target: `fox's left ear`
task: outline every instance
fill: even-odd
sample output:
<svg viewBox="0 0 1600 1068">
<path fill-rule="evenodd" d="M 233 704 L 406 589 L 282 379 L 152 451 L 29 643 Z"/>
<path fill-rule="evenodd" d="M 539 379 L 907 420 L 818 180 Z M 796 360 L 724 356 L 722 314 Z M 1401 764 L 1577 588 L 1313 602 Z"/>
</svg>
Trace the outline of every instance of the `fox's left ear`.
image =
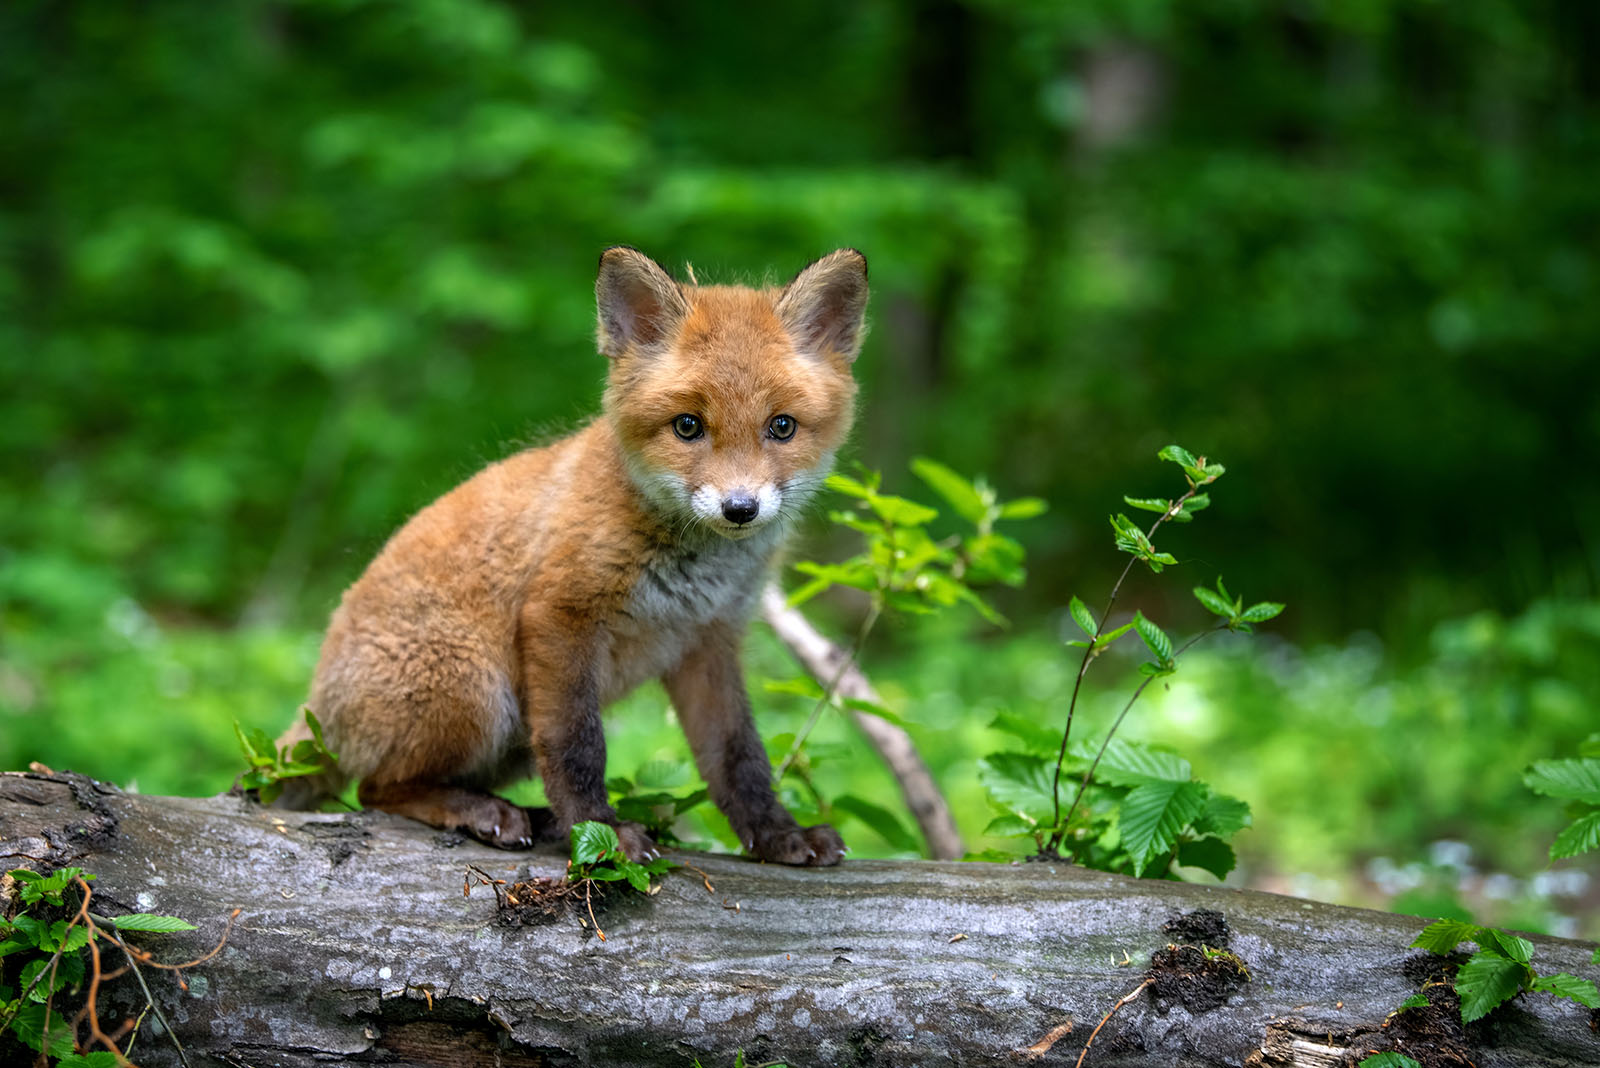
<svg viewBox="0 0 1600 1068">
<path fill-rule="evenodd" d="M 795 339 L 802 351 L 816 355 L 836 355 L 851 363 L 857 357 L 865 331 L 864 315 L 869 293 L 866 259 L 859 251 L 847 248 L 835 251 L 806 267 L 786 287 L 776 303 L 776 310 L 783 324 Z"/>
</svg>

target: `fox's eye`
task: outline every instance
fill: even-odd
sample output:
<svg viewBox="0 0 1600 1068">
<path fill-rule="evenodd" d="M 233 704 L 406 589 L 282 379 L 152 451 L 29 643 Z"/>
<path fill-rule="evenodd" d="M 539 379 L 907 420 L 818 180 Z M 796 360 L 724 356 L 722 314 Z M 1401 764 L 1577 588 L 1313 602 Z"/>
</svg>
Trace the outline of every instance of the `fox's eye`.
<svg viewBox="0 0 1600 1068">
<path fill-rule="evenodd" d="M 772 418 L 769 423 L 768 431 L 771 437 L 778 440 L 787 440 L 793 436 L 797 427 L 797 423 L 793 417 L 786 414 L 780 414 Z"/>
<path fill-rule="evenodd" d="M 704 431 L 702 422 L 698 417 L 691 414 L 680 414 L 673 419 L 672 426 L 677 436 L 681 439 L 687 441 L 701 437 Z"/>
</svg>

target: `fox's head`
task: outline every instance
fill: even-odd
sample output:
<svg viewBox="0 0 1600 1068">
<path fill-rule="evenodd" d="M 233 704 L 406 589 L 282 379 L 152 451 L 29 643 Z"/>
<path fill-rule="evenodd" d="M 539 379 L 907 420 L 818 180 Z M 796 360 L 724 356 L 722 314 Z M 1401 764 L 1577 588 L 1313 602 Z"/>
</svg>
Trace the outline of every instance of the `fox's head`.
<svg viewBox="0 0 1600 1068">
<path fill-rule="evenodd" d="M 597 285 L 599 350 L 611 360 L 604 410 L 616 429 L 633 480 L 645 496 L 670 519 L 708 528 L 727 538 L 742 538 L 795 514 L 826 477 L 852 422 L 855 385 L 850 372 L 863 336 L 868 287 L 865 257 L 853 249 L 840 249 L 806 267 L 783 289 L 680 285 L 650 258 L 629 247 L 612 247 L 602 254 Z"/>
</svg>

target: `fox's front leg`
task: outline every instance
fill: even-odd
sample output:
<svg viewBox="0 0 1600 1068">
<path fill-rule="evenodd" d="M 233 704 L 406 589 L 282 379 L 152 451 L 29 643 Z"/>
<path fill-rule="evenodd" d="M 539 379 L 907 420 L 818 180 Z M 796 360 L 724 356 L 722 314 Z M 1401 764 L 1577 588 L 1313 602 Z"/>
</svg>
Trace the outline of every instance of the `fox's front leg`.
<svg viewBox="0 0 1600 1068">
<path fill-rule="evenodd" d="M 659 850 L 640 824 L 619 821 L 605 788 L 606 752 L 598 690 L 589 658 L 577 643 L 564 643 L 557 655 L 525 656 L 524 706 L 539 771 L 558 833 L 565 840 L 574 824 L 587 821 L 605 822 L 616 828 L 621 846 L 630 858 L 639 863 L 659 855 Z"/>
<path fill-rule="evenodd" d="M 748 850 L 760 859 L 796 865 L 828 866 L 839 863 L 845 847 L 837 831 L 825 824 L 802 828 L 779 802 L 772 788 L 770 764 L 754 725 L 738 657 L 738 634 L 724 624 L 712 624 L 703 630 L 698 643 L 664 681 L 710 793 Z"/>
</svg>

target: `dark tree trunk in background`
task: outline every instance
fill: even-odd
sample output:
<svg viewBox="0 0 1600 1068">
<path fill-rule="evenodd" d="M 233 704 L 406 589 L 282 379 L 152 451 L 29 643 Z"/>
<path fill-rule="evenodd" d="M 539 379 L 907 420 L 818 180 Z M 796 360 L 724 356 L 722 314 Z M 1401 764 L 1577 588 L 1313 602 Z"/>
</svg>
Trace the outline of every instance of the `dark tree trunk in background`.
<svg viewBox="0 0 1600 1068">
<path fill-rule="evenodd" d="M 5 866 L 75 864 L 97 873 L 94 903 L 103 915 L 132 909 L 182 915 L 200 931 L 138 939 L 165 960 L 189 959 L 213 945 L 233 908 L 243 909 L 222 954 L 190 972 L 187 994 L 166 973 L 153 974 L 153 989 L 195 1064 L 302 1066 L 342 1061 L 416 1065 L 730 1065 L 740 1049 L 749 1065 L 782 1059 L 797 1065 L 1073 1064 L 1102 1014 L 1137 988 L 1096 1039 L 1085 1065 L 1334 1065 L 1388 1044 L 1399 1031 L 1381 1025 L 1427 973 L 1408 944 L 1421 920 L 1258 893 L 1121 878 L 1062 865 L 848 861 L 835 870 L 794 870 L 725 857 L 682 855 L 705 870 L 716 890 L 688 869 L 669 875 L 656 897 L 617 894 L 597 909 L 604 942 L 569 915 L 520 927 L 507 923 L 488 888 L 461 893 L 468 864 L 512 880 L 564 870 L 557 855 L 499 852 L 383 814 L 280 814 L 238 797 L 195 799 L 132 796 L 76 776 L 0 775 L 0 848 Z M 1465 1034 L 1444 1028 L 1428 1040 L 1441 1058 L 1460 1052 L 1479 1065 L 1574 1065 L 1600 1062 L 1600 1043 L 1579 1007 L 1538 996 L 1520 998 Z M 1535 960 L 1542 970 L 1589 973 L 1588 950 L 1576 942 L 1539 938 Z M 134 984 L 123 977 L 101 992 L 101 1017 L 111 1025 L 136 1008 Z M 178 1061 L 147 1017 L 133 1059 L 146 1068 Z M 1248 980 L 1192 946 L 1227 942 L 1249 970 Z M 1426 1061 L 1433 1055 L 1415 1033 L 1407 1050 Z"/>
</svg>

